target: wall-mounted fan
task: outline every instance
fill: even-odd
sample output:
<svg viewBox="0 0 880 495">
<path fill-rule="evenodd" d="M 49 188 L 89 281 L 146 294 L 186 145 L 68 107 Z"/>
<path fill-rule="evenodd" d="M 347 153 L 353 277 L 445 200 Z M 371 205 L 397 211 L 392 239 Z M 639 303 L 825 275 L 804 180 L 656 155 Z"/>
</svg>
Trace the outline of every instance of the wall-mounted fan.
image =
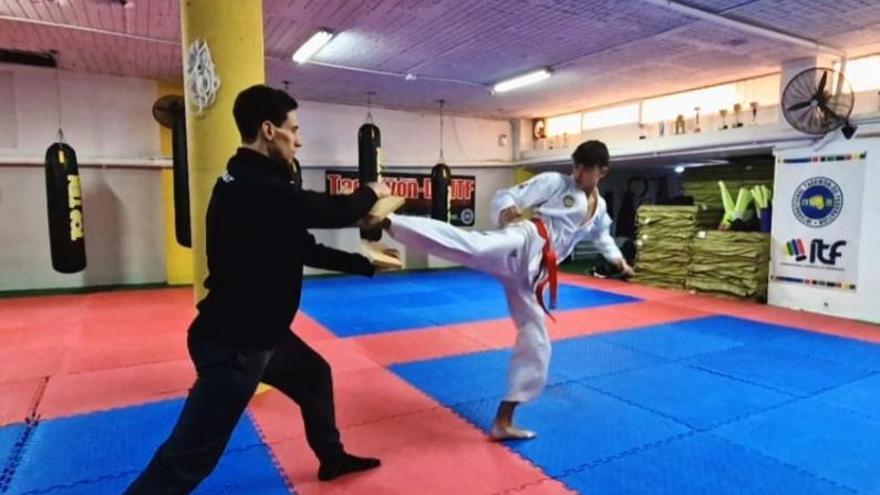
<svg viewBox="0 0 880 495">
<path fill-rule="evenodd" d="M 857 129 L 848 122 L 853 109 L 854 97 L 851 87 L 840 72 L 826 68 L 810 68 L 799 73 L 792 78 L 783 90 L 782 101 L 783 115 L 791 126 L 807 134 L 823 135 L 840 128 L 847 139 L 851 138 Z"/>
</svg>

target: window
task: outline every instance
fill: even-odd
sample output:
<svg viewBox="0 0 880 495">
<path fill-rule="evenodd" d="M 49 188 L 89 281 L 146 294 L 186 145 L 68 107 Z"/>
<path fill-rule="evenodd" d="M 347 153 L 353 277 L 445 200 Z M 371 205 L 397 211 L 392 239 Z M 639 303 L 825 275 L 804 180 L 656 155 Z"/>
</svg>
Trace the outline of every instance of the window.
<svg viewBox="0 0 880 495">
<path fill-rule="evenodd" d="M 548 118 L 546 120 L 546 128 L 547 136 L 557 136 L 565 134 L 577 135 L 581 133 L 581 113 L 574 113 L 576 114 L 571 114 Z"/>
<path fill-rule="evenodd" d="M 638 122 L 639 114 L 639 104 L 633 103 L 584 112 L 583 119 L 583 131 L 627 124 L 633 124 Z"/>
</svg>

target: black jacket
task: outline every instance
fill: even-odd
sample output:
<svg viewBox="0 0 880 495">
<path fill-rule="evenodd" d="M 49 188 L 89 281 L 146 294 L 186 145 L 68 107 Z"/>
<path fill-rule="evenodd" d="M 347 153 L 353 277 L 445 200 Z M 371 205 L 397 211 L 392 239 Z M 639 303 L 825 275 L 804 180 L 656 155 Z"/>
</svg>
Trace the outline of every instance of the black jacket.
<svg viewBox="0 0 880 495">
<path fill-rule="evenodd" d="M 206 239 L 208 274 L 204 284 L 210 293 L 198 304 L 199 314 L 191 328 L 193 333 L 228 345 L 262 349 L 273 349 L 283 332 L 287 332 L 299 306 L 304 266 L 372 276 L 375 269 L 365 257 L 330 248 L 316 243 L 308 228 L 338 228 L 352 225 L 369 211 L 377 198 L 371 189 L 364 187 L 347 196 L 334 196 L 302 189 L 292 168 L 251 150 L 240 148 L 229 161 L 226 172 L 214 186 L 207 212 Z"/>
</svg>

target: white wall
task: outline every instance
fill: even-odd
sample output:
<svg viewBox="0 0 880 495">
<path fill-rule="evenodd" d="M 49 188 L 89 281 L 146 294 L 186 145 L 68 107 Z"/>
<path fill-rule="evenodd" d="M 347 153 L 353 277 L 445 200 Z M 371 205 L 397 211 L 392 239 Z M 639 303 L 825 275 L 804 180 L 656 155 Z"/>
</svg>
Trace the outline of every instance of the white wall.
<svg viewBox="0 0 880 495">
<path fill-rule="evenodd" d="M 48 145 L 55 141 L 58 127 L 57 87 L 60 87 L 62 124 L 66 141 L 76 149 L 80 162 L 93 158 L 145 158 L 159 155 L 159 135 L 151 114 L 152 105 L 156 98 L 156 83 L 148 80 L 95 75 L 76 72 L 60 71 L 57 76 L 60 85 L 56 87 L 56 74 L 55 70 L 0 64 L 0 74 L 12 74 L 16 130 L 16 146 L 11 148 L 0 147 L 0 157 L 35 157 L 42 158 Z"/>
<path fill-rule="evenodd" d="M 785 156 L 810 156 L 814 154 L 828 155 L 853 153 L 867 151 L 860 231 L 849 235 L 858 242 L 858 274 L 855 292 L 771 281 L 769 288 L 769 304 L 880 323 L 880 306 L 877 301 L 880 290 L 880 265 L 876 261 L 876 246 L 880 245 L 880 231 L 877 227 L 880 216 L 880 195 L 875 194 L 880 187 L 880 139 L 839 140 L 815 152 L 810 148 L 786 151 Z M 774 197 L 773 212 L 782 211 L 791 207 L 791 197 Z M 779 231 L 778 224 L 774 224 L 773 233 L 774 246 L 791 238 L 790 233 Z M 779 175 L 774 189 L 779 189 Z"/>
<path fill-rule="evenodd" d="M 475 229 L 488 228 L 492 225 L 487 212 L 492 196 L 497 189 L 510 186 L 513 182 L 511 125 L 508 121 L 457 117 L 446 115 L 444 119 L 444 158 L 455 174 L 476 176 L 476 214 Z M 354 169 L 357 164 L 357 131 L 365 121 L 367 111 L 365 107 L 306 101 L 300 101 L 298 115 L 304 147 L 297 154 L 303 166 L 304 187 L 321 191 L 325 189 L 324 172 L 328 169 Z M 374 107 L 371 111 L 374 123 L 381 129 L 383 166 L 396 172 L 429 173 L 432 166 L 438 161 L 440 145 L 440 126 L 438 114 L 405 112 Z M 358 252 L 360 240 L 357 229 L 314 231 L 318 242 L 351 252 Z M 447 262 L 416 252 L 409 252 L 385 235 L 382 242 L 400 249 L 407 269 L 449 266 Z M 499 135 L 506 135 L 507 139 L 503 146 L 499 144 Z M 323 273 L 319 270 L 306 269 L 306 273 Z"/>
<path fill-rule="evenodd" d="M 66 141 L 76 149 L 81 166 L 88 266 L 83 273 L 67 275 L 54 272 L 50 264 L 44 174 L 41 164 L 46 148 L 56 139 L 57 121 L 55 70 L 0 64 L 0 94 L 14 94 L 13 102 L 5 102 L 0 129 L 6 129 L 8 138 L 0 141 L 0 235 L 0 291 L 164 282 L 165 277 L 164 228 L 161 178 L 159 168 L 125 167 L 126 162 L 154 157 L 160 153 L 158 128 L 151 117 L 151 107 L 156 98 L 156 82 L 69 72 L 60 72 L 63 124 Z M 477 227 L 488 227 L 487 207 L 494 189 L 512 184 L 510 125 L 507 121 L 445 117 L 445 158 L 456 173 L 477 175 Z M 302 101 L 300 119 L 305 143 L 300 155 L 307 187 L 323 191 L 325 167 L 355 169 L 357 162 L 357 130 L 365 118 L 367 108 Z M 426 173 L 439 157 L 439 120 L 437 115 L 373 109 L 374 122 L 382 129 L 384 163 L 391 169 Z M 349 250 L 358 250 L 357 230 L 315 232 L 322 243 Z M 410 268 L 440 264 L 414 252 L 406 255 Z M 84 163 L 124 165 L 107 169 L 91 168 Z M 508 134 L 506 146 L 498 146 L 499 134 Z"/>
<path fill-rule="evenodd" d="M 298 155 L 304 167 L 317 166 L 355 166 L 357 162 L 357 130 L 364 122 L 367 111 L 365 107 L 302 101 L 298 112 L 303 142 L 303 147 Z M 372 112 L 374 122 L 381 130 L 383 163 L 389 167 L 431 166 L 439 161 L 440 133 L 439 115 L 431 113 L 416 113 L 374 108 Z M 444 119 L 444 154 L 446 162 L 452 166 L 467 166 L 510 165 L 512 153 L 511 127 L 509 121 L 455 117 L 447 115 Z M 498 136 L 503 134 L 508 136 L 505 146 L 499 146 Z"/>
<path fill-rule="evenodd" d="M 79 170 L 83 186 L 83 197 L 87 268 L 78 274 L 61 274 L 52 269 L 50 257 L 44 172 L 41 167 L 2 167 L 0 171 L 0 221 L 4 242 L 0 244 L 0 291 L 79 287 L 101 285 L 163 283 L 166 278 L 164 252 L 165 227 L 162 215 L 161 179 L 158 170 L 107 168 L 86 168 Z"/>
<path fill-rule="evenodd" d="M 0 82 L 11 80 L 14 113 L 0 115 L 16 139 L 0 141 L 0 232 L 4 241 L 0 244 L 0 291 L 77 287 L 97 285 L 155 283 L 165 280 L 164 227 L 159 169 L 127 168 L 91 168 L 81 165 L 87 162 L 112 165 L 116 162 L 159 155 L 159 135 L 150 113 L 157 86 L 151 81 L 65 72 L 59 74 L 65 140 L 75 148 L 81 167 L 87 259 L 87 270 L 77 274 L 61 274 L 54 271 L 50 263 L 44 170 L 37 163 L 42 162 L 47 147 L 55 141 L 58 122 L 55 71 L 47 69 L 0 65 Z"/>
</svg>

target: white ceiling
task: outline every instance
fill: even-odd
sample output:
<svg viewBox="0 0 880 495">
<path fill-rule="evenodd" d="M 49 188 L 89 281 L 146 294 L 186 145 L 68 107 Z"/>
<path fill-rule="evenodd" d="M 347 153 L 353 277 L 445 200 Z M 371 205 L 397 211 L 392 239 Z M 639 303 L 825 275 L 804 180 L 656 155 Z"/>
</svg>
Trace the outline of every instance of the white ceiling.
<svg viewBox="0 0 880 495">
<path fill-rule="evenodd" d="M 638 0 L 263 0 L 268 81 L 276 86 L 289 79 L 293 95 L 301 99 L 364 104 L 367 91 L 375 91 L 374 104 L 396 108 L 435 110 L 438 98 L 448 100 L 448 110 L 461 114 L 500 117 L 551 115 L 777 71 L 784 60 L 815 54 L 811 50 L 703 21 Z M 177 0 L 134 0 L 125 8 L 116 0 L 0 0 L 0 15 L 54 24 L 45 25 L 0 19 L 0 47 L 34 51 L 59 50 L 61 66 L 66 69 L 166 80 L 178 80 L 181 72 L 179 6 Z M 853 54 L 877 50 L 880 44 L 880 0 L 687 0 L 682 3 L 849 50 Z M 393 77 L 290 62 L 290 54 L 321 26 L 342 33 L 316 57 L 316 61 L 371 70 L 467 81 L 470 85 Z M 555 76 L 539 85 L 494 96 L 483 86 L 545 65 L 556 68 Z M 56 24 L 111 32 L 119 35 L 65 28 Z"/>
</svg>

